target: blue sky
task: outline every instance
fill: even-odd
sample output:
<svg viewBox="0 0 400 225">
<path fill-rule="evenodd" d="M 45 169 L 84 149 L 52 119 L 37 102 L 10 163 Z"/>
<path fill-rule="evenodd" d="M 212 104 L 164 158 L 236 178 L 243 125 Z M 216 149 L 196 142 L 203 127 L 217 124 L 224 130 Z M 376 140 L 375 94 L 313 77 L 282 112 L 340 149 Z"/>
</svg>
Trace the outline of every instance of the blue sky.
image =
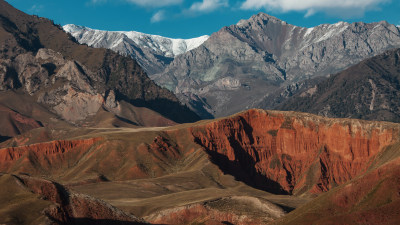
<svg viewBox="0 0 400 225">
<path fill-rule="evenodd" d="M 393 24 L 400 25 L 400 0 L 394 0 L 5 0 L 15 7 L 27 13 L 49 18 L 62 25 L 70 23 L 105 30 L 133 30 L 151 34 L 156 34 L 168 37 L 179 38 L 190 38 L 212 33 L 217 31 L 222 27 L 237 23 L 241 19 L 246 19 L 259 12 L 264 12 L 277 17 L 287 22 L 298 26 L 311 27 L 324 23 L 335 23 L 339 21 L 355 22 L 353 21 L 374 22 L 385 20 Z"/>
</svg>

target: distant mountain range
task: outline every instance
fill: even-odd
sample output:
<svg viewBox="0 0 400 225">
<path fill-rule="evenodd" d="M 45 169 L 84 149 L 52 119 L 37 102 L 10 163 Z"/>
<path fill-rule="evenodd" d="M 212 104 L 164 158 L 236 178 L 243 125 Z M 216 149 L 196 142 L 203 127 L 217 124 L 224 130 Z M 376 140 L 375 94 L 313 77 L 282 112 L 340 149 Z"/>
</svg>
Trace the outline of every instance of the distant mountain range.
<svg viewBox="0 0 400 225">
<path fill-rule="evenodd" d="M 182 102 L 188 105 L 203 118 L 209 118 L 229 115 L 245 109 L 257 107 L 268 109 L 275 108 L 293 95 L 302 90 L 313 86 L 328 76 L 360 62 L 365 59 L 384 52 L 390 49 L 400 47 L 400 33 L 399 28 L 384 21 L 370 24 L 361 22 L 353 23 L 340 22 L 335 24 L 324 24 L 311 28 L 307 28 L 295 26 L 263 13 L 259 13 L 246 20 L 241 20 L 237 24 L 226 27 L 215 33 L 197 48 L 182 54 L 175 56 L 171 62 L 166 62 L 162 65 L 156 61 L 151 65 L 159 65 L 157 70 L 148 67 L 147 71 L 151 78 L 158 84 L 174 92 Z M 90 41 L 91 45 L 99 47 L 108 47 L 100 40 L 96 44 Z M 77 39 L 83 43 L 94 38 Z M 146 49 L 142 43 L 140 49 Z"/>
<path fill-rule="evenodd" d="M 146 34 L 134 31 L 109 31 L 97 30 L 82 26 L 69 24 L 62 27 L 64 30 L 69 33 L 78 41 L 93 47 L 97 47 L 107 48 L 126 56 L 130 56 L 138 61 L 139 64 L 150 74 L 162 72 L 166 65 L 170 63 L 175 56 L 179 55 L 198 47 L 210 37 L 206 35 L 197 38 L 187 39 L 175 39 L 154 35 Z"/>
</svg>

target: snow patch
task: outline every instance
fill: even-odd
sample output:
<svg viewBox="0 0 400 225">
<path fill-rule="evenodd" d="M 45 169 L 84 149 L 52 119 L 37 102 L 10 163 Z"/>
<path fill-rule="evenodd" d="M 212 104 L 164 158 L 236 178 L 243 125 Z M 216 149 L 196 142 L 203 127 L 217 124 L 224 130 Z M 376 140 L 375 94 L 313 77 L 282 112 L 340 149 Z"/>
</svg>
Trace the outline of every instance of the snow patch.
<svg viewBox="0 0 400 225">
<path fill-rule="evenodd" d="M 345 22 L 340 22 L 329 26 L 329 31 L 327 32 L 321 37 L 316 41 L 316 43 L 329 39 L 333 37 L 342 33 L 348 28 L 349 24 Z"/>
<path fill-rule="evenodd" d="M 339 27 L 347 24 L 346 23 L 346 22 L 341 21 L 332 25 L 336 26 L 334 27 Z"/>
<path fill-rule="evenodd" d="M 307 35 L 311 34 L 314 29 L 314 27 L 310 28 L 307 28 L 306 32 L 305 32 L 304 36 L 309 36 Z"/>
<path fill-rule="evenodd" d="M 249 21 L 242 19 L 235 25 L 239 26 L 243 26 L 249 23 L 247 22 Z"/>
</svg>

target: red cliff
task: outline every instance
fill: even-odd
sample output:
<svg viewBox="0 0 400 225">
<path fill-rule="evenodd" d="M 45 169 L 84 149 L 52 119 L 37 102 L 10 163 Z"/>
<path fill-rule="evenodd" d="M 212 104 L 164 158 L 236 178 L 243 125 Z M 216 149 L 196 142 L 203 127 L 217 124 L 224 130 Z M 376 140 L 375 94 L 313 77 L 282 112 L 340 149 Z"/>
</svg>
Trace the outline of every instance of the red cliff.
<svg viewBox="0 0 400 225">
<path fill-rule="evenodd" d="M 250 110 L 235 116 L 190 128 L 196 142 L 205 148 L 215 163 L 219 165 L 224 172 L 229 173 L 250 184 L 273 192 L 302 193 L 309 191 L 316 193 L 326 191 L 337 185 L 342 184 L 367 170 L 370 166 L 374 158 L 382 149 L 398 140 L 399 126 L 395 124 L 343 119 L 330 119 L 308 114 L 288 112 L 278 112 L 259 110 Z"/>
</svg>

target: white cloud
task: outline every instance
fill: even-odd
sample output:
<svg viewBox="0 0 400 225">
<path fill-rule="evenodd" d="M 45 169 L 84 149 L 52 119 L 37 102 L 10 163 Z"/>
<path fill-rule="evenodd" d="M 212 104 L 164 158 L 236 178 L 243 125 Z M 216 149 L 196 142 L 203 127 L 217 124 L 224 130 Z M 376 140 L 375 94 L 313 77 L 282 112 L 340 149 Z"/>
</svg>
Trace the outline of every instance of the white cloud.
<svg viewBox="0 0 400 225">
<path fill-rule="evenodd" d="M 306 18 L 311 16 L 315 14 L 316 13 L 315 9 L 311 9 L 307 10 L 307 11 L 304 17 L 306 17 Z"/>
<path fill-rule="evenodd" d="M 154 8 L 180 4 L 184 1 L 182 0 L 120 0 L 122 1 L 134 4 L 145 7 L 154 7 Z M 91 0 L 90 3 L 95 4 L 108 2 L 111 0 Z"/>
<path fill-rule="evenodd" d="M 192 11 L 205 12 L 209 12 L 221 7 L 229 7 L 228 0 L 204 0 L 201 2 L 197 2 L 193 3 L 189 10 Z"/>
<path fill-rule="evenodd" d="M 165 19 L 165 11 L 163 10 L 161 10 L 157 12 L 152 16 L 151 21 L 152 23 L 156 23 L 161 21 Z"/>
<path fill-rule="evenodd" d="M 91 0 L 90 3 L 93 4 L 97 4 L 106 2 L 108 0 Z"/>
<path fill-rule="evenodd" d="M 28 11 L 31 13 L 38 13 L 42 11 L 44 7 L 45 6 L 41 5 L 34 4 Z"/>
<path fill-rule="evenodd" d="M 316 12 L 321 11 L 326 12 L 330 14 L 346 14 L 361 15 L 367 10 L 373 9 L 379 5 L 386 2 L 390 2 L 392 0 L 300 0 L 302 1 L 296 0 L 245 0 L 240 8 L 245 9 L 259 9 L 264 8 L 268 10 L 278 10 L 283 12 L 294 11 L 306 11 L 306 17 L 310 16 Z"/>
<path fill-rule="evenodd" d="M 182 0 L 125 0 L 125 1 L 136 4 L 141 6 L 150 7 L 160 7 L 172 5 L 177 5 L 182 3 Z"/>
</svg>

